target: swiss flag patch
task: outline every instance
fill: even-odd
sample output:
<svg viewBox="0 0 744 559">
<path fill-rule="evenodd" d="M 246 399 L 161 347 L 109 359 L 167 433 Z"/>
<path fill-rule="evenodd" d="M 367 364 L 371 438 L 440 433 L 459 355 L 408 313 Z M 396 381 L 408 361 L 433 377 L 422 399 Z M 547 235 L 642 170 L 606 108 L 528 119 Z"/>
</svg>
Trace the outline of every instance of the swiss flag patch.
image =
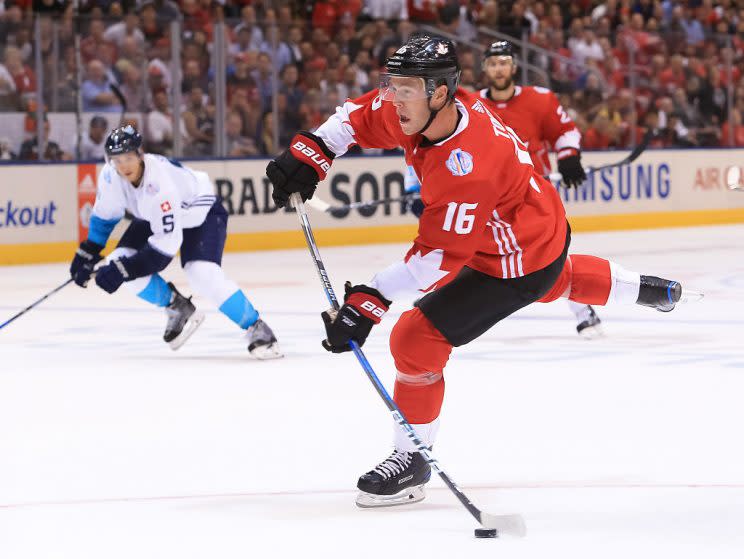
<svg viewBox="0 0 744 559">
<path fill-rule="evenodd" d="M 170 212 L 172 208 L 170 204 L 167 200 L 160 205 L 162 212 L 167 213 L 165 212 Z"/>
</svg>

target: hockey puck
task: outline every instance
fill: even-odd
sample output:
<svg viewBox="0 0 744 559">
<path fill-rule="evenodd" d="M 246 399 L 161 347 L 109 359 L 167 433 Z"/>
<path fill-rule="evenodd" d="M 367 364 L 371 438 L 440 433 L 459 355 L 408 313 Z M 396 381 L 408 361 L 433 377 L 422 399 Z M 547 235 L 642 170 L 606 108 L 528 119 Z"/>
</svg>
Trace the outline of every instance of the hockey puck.
<svg viewBox="0 0 744 559">
<path fill-rule="evenodd" d="M 496 529 L 491 529 L 479 528 L 474 530 L 474 534 L 476 538 L 497 538 L 498 534 Z"/>
</svg>

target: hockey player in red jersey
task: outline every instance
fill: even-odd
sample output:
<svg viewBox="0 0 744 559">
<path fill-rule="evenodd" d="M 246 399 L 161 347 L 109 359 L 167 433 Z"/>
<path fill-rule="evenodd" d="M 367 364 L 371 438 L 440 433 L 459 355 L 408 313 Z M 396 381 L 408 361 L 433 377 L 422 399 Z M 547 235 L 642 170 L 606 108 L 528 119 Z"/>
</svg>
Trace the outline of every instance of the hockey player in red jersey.
<svg viewBox="0 0 744 559">
<path fill-rule="evenodd" d="M 513 82 L 517 67 L 515 61 L 513 45 L 507 41 L 498 41 L 491 44 L 484 54 L 483 68 L 489 87 L 480 90 L 479 94 L 488 108 L 503 119 L 517 134 L 526 145 L 536 171 L 543 176 L 549 175 L 551 171 L 549 152 L 554 151 L 557 157 L 558 168 L 563 184 L 569 187 L 579 187 L 587 178 L 583 168 L 580 151 L 581 134 L 554 94 L 550 90 L 540 87 L 518 86 Z M 588 339 L 601 335 L 601 321 L 591 306 L 578 303 L 569 299 L 568 304 L 577 319 L 577 332 Z"/>
<path fill-rule="evenodd" d="M 293 193 L 300 193 L 305 201 L 312 196 L 319 180 L 324 179 L 335 157 L 344 154 L 351 145 L 382 148 L 404 147 L 406 159 L 422 180 L 421 194 L 425 207 L 420 219 L 418 234 L 404 258 L 376 274 L 367 284 L 346 284 L 344 304 L 337 312 L 322 312 L 326 332 L 323 348 L 334 353 L 349 351 L 350 339 L 362 345 L 373 327 L 384 315 L 393 301 L 408 292 L 422 296 L 413 307 L 401 315 L 391 333 L 390 346 L 397 372 L 393 399 L 425 443 L 430 446 L 435 439 L 444 392 L 443 372 L 453 347 L 469 343 L 504 318 L 531 303 L 573 291 L 564 274 L 571 234 L 557 190 L 533 168 L 531 157 L 515 133 L 487 109 L 478 97 L 458 88 L 459 68 L 453 43 L 443 38 L 416 35 L 388 59 L 380 89 L 345 104 L 314 133 L 300 132 L 290 141 L 290 147 L 267 166 L 267 175 L 272 184 L 274 202 L 284 207 Z M 423 498 L 423 485 L 430 479 L 430 468 L 405 434 L 396 429 L 393 454 L 359 479 L 359 506 L 377 506 L 415 502 Z M 681 298 L 682 290 L 678 283 L 629 273 L 616 284 L 611 282 L 609 298 L 669 309 Z"/>
</svg>

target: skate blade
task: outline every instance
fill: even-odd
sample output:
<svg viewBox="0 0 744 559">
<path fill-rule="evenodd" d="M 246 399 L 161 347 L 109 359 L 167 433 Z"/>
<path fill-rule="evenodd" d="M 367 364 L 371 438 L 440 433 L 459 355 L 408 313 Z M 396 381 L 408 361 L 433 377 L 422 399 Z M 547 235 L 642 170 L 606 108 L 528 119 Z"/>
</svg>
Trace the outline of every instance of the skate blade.
<svg viewBox="0 0 744 559">
<path fill-rule="evenodd" d="M 591 340 L 596 339 L 603 338 L 605 334 L 603 329 L 601 323 L 599 323 L 594 325 L 585 327 L 578 333 L 580 337 L 586 340 Z"/>
<path fill-rule="evenodd" d="M 695 303 L 701 301 L 704 297 L 704 293 L 702 292 L 687 289 L 683 288 L 680 300 L 673 304 L 667 307 L 661 307 L 657 308 L 658 311 L 663 312 L 668 312 L 673 311 L 677 304 L 682 304 Z"/>
<path fill-rule="evenodd" d="M 422 501 L 425 497 L 424 488 L 423 484 L 409 488 L 392 495 L 377 495 L 360 491 L 356 499 L 356 505 L 361 508 L 374 508 L 395 506 L 415 503 Z"/>
<path fill-rule="evenodd" d="M 167 343 L 173 351 L 175 351 L 185 344 L 185 343 L 198 328 L 204 320 L 205 316 L 203 312 L 197 310 L 187 321 L 181 334 L 169 342 Z"/>
<path fill-rule="evenodd" d="M 250 355 L 256 359 L 261 360 L 268 360 L 281 358 L 285 355 L 280 351 L 277 341 L 269 344 L 256 346 L 251 350 L 249 350 Z"/>
<path fill-rule="evenodd" d="M 681 297 L 679 303 L 693 303 L 698 302 L 704 298 L 704 293 L 698 291 L 690 290 L 683 288 Z"/>
</svg>

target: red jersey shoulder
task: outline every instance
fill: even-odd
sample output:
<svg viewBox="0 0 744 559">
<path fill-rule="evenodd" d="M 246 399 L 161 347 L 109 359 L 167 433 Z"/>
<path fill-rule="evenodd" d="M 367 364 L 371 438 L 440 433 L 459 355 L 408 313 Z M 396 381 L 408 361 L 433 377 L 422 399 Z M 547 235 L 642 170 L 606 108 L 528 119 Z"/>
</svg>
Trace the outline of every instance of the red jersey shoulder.
<svg viewBox="0 0 744 559">
<path fill-rule="evenodd" d="M 553 112 L 555 108 L 559 105 L 557 98 L 553 92 L 546 88 L 534 86 L 526 86 L 522 88 L 519 96 L 515 97 L 521 104 L 529 106 L 532 111 L 543 112 Z"/>
<path fill-rule="evenodd" d="M 513 144 L 508 135 L 504 134 L 505 126 L 503 119 L 488 107 L 478 95 L 467 92 L 461 96 L 459 90 L 456 98 L 464 105 L 468 120 L 459 139 L 459 143 L 466 145 L 476 153 L 479 158 L 490 167 L 498 166 L 503 157 L 513 150 Z M 457 135 L 445 144 L 449 144 L 452 140 L 457 143 Z"/>
</svg>

